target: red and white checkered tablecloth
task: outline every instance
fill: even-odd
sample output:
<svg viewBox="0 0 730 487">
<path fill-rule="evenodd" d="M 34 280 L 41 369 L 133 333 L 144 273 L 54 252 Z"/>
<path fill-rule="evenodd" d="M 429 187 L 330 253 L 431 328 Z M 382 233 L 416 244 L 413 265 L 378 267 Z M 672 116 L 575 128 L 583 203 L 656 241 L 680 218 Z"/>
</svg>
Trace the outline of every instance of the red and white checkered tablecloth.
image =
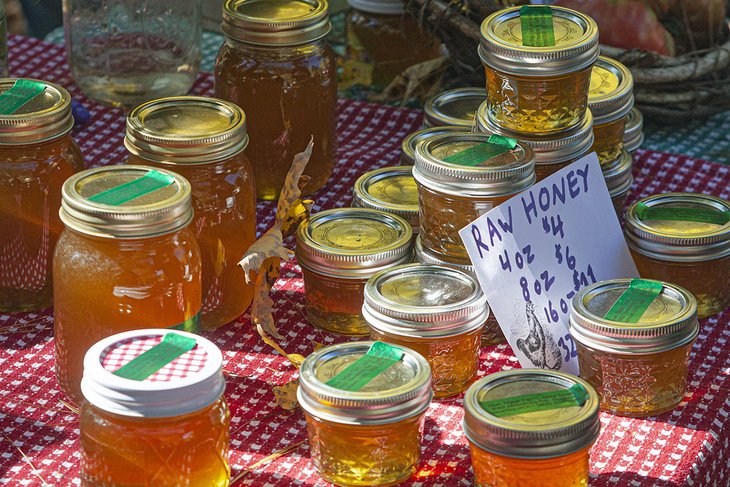
<svg viewBox="0 0 730 487">
<path fill-rule="evenodd" d="M 700 335 L 692 350 L 688 389 L 684 401 L 672 412 L 646 419 L 629 419 L 601 413 L 602 430 L 591 456 L 591 486 L 730 486 L 730 326 L 730 309 L 721 315 L 701 321 Z M 40 313 L 0 314 L 0 483 L 14 486 L 79 485 L 80 460 L 77 417 L 64 403 L 53 372 L 52 313 L 50 309 Z M 272 387 L 296 378 L 296 370 L 263 343 L 246 317 L 207 335 L 223 350 L 225 370 L 229 373 L 226 394 L 232 410 L 230 459 L 235 485 L 273 486 L 326 485 L 316 474 L 309 455 L 302 411 L 287 412 L 275 405 Z M 338 164 L 328 186 L 315 196 L 317 210 L 350 205 L 352 185 L 359 174 L 374 168 L 398 163 L 401 139 L 421 125 L 422 115 L 419 111 L 341 100 L 338 109 Z M 10 36 L 11 75 L 51 80 L 64 86 L 91 111 L 91 123 L 73 130 L 89 166 L 119 163 L 126 157 L 123 145 L 124 117 L 120 110 L 104 107 L 85 98 L 72 82 L 62 47 L 26 38 Z M 460 425 L 463 413 L 461 397 L 432 403 L 425 421 L 422 458 L 419 470 L 407 484 L 413 486 L 467 486 L 473 484 L 468 446 Z M 639 151 L 635 159 L 633 198 L 666 191 L 695 191 L 730 198 L 730 167 L 677 155 Z M 284 266 L 274 294 L 277 322 L 286 340 L 282 345 L 289 353 L 309 354 L 316 342 L 328 344 L 342 339 L 312 328 L 304 318 L 303 282 L 300 270 L 293 261 Z M 482 348 L 480 375 L 519 366 L 508 345 Z M 273 219 L 273 204 L 261 203 L 258 208 L 259 230 L 267 229 Z M 192 91 L 197 94 L 212 94 L 212 75 L 201 73 Z M 267 462 L 256 463 L 282 449 L 288 452 Z"/>
</svg>

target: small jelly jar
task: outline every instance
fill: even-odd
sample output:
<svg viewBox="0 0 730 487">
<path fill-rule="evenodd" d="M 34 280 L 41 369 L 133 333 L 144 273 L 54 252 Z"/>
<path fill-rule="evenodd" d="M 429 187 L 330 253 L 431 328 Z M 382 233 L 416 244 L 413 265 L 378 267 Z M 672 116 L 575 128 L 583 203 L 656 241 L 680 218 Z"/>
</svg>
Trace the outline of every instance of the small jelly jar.
<svg viewBox="0 0 730 487">
<path fill-rule="evenodd" d="M 675 283 L 689 290 L 697 300 L 698 317 L 703 318 L 716 314 L 724 310 L 730 302 L 730 203 L 723 199 L 704 194 L 690 193 L 667 193 L 647 197 L 636 202 L 627 209 L 625 217 L 625 238 L 641 277 Z"/>
<path fill-rule="evenodd" d="M 415 149 L 417 144 L 421 141 L 434 135 L 449 133 L 470 131 L 464 127 L 454 126 L 436 126 L 434 127 L 426 128 L 413 132 L 404 138 L 401 148 L 400 164 L 404 166 L 413 166 L 415 162 Z"/>
<path fill-rule="evenodd" d="M 418 210 L 418 193 L 416 184 L 412 174 L 412 166 L 394 166 L 371 171 L 361 176 L 356 182 L 353 189 L 353 207 L 369 208 L 384 211 L 402 217 L 411 225 L 414 236 L 418 234 L 419 229 Z"/>
<path fill-rule="evenodd" d="M 626 118 L 625 124 L 624 141 L 624 148 L 632 154 L 641 146 L 644 140 L 643 127 L 643 115 L 635 106 L 629 113 Z"/>
<path fill-rule="evenodd" d="M 362 315 L 363 293 L 367 280 L 381 270 L 399 264 L 411 262 L 412 258 L 411 242 L 413 233 L 410 225 L 402 218 L 382 211 L 365 208 L 337 208 L 316 213 L 297 228 L 296 256 L 303 273 L 307 314 L 309 321 L 315 326 L 336 333 L 348 335 L 368 335 L 369 329 Z"/>
<path fill-rule="evenodd" d="M 374 275 L 365 286 L 363 314 L 370 327 L 370 339 L 406 347 L 424 356 L 431 366 L 434 393 L 437 398 L 452 396 L 464 391 L 476 378 L 478 368 L 482 331 L 490 310 L 476 277 L 450 266 L 410 264 L 394 267 Z"/>
<path fill-rule="evenodd" d="M 486 92 L 483 88 L 473 87 L 467 87 L 450 90 L 440 93 L 429 99 L 424 105 L 424 127 L 447 126 L 457 126 L 461 127 L 466 131 L 471 131 L 475 124 L 475 119 L 476 113 L 479 107 L 484 101 L 486 97 Z"/>
<path fill-rule="evenodd" d="M 86 486 L 154 485 L 159 487 L 192 486 L 224 487 L 229 485 L 230 469 L 227 460 L 229 445 L 229 410 L 223 394 L 225 385 L 222 369 L 222 353 L 213 343 L 202 337 L 183 332 L 160 329 L 143 329 L 111 336 L 91 346 L 84 359 L 84 370 L 81 388 L 85 400 L 81 403 L 79 417 L 81 456 L 81 483 Z"/>
<path fill-rule="evenodd" d="M 432 399 L 431 372 L 428 362 L 419 354 L 406 348 L 389 345 L 390 351 L 401 358 L 360 387 L 341 388 L 334 379 L 374 349 L 374 342 L 349 342 L 323 348 L 308 356 L 301 366 L 297 396 L 306 418 L 312 460 L 318 473 L 323 479 L 336 485 L 356 486 L 395 485 L 409 478 L 416 470 L 420 456 L 423 417 Z"/>
<path fill-rule="evenodd" d="M 632 279 L 618 279 L 598 282 L 583 289 L 572 299 L 569 322 L 569 331 L 576 343 L 581 377 L 590 383 L 599 393 L 602 409 L 620 416 L 641 417 L 657 415 L 675 408 L 684 397 L 690 351 L 699 329 L 695 298 L 686 290 L 673 284 L 661 283 L 661 291 L 639 316 L 612 320 L 606 317 L 622 295 L 631 292 Z"/>
<path fill-rule="evenodd" d="M 595 21 L 583 14 L 563 7 L 525 6 L 503 9 L 487 17 L 481 25 L 481 40 L 478 52 L 486 71 L 487 109 L 488 117 L 505 129 L 520 133 L 553 133 L 568 129 L 580 123 L 584 118 L 588 102 L 588 93 L 592 66 L 598 56 L 598 29 Z M 554 45 L 540 46 L 525 45 L 522 29 L 522 12 L 526 12 L 525 21 L 537 11 L 549 12 L 554 33 Z"/>
<path fill-rule="evenodd" d="M 606 164 L 602 165 L 602 172 L 617 215 L 621 218 L 624 208 L 633 180 L 632 170 L 633 168 L 633 159 L 630 153 L 623 148 L 618 158 Z"/>
<path fill-rule="evenodd" d="M 599 433 L 599 401 L 596 392 L 587 382 L 566 373 L 536 369 L 520 369 L 495 373 L 481 379 L 472 385 L 465 394 L 463 428 L 469 442 L 476 487 L 544 487 L 548 486 L 583 487 L 589 484 L 589 452 Z"/>
</svg>

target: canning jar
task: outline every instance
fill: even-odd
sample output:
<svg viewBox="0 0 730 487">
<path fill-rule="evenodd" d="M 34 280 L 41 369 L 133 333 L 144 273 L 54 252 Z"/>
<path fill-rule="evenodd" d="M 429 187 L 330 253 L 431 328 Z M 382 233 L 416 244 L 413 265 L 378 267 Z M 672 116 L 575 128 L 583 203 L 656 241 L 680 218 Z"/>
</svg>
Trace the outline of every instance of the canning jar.
<svg viewBox="0 0 730 487">
<path fill-rule="evenodd" d="M 132 110 L 127 119 L 125 144 L 130 153 L 126 164 L 141 164 L 171 170 L 185 177 L 191 184 L 194 217 L 191 227 L 199 243 L 202 259 L 202 303 L 201 326 L 207 329 L 219 327 L 239 317 L 251 303 L 253 290 L 246 282 L 244 273 L 238 262 L 256 239 L 256 207 L 255 186 L 252 169 L 244 153 L 248 141 L 245 113 L 233 103 L 218 99 L 188 96 L 165 98 L 146 103 Z"/>
<path fill-rule="evenodd" d="M 367 335 L 370 331 L 362 315 L 363 293 L 367 280 L 381 270 L 399 264 L 411 262 L 412 256 L 411 242 L 413 230 L 403 218 L 382 211 L 364 208 L 337 208 L 320 212 L 312 216 L 298 227 L 296 238 L 296 256 L 303 273 L 304 281 L 307 317 L 314 326 L 336 333 L 348 335 Z"/>
<path fill-rule="evenodd" d="M 477 381 L 468 390 L 464 398 L 464 415 L 463 428 L 470 445 L 472 463 L 476 486 L 505 487 L 543 487 L 547 486 L 578 487 L 588 486 L 590 448 L 598 436 L 600 427 L 598 395 L 587 382 L 566 373 L 536 369 L 521 369 L 494 373 Z"/>
<path fill-rule="evenodd" d="M 449 133 L 469 131 L 469 130 L 459 126 L 433 126 L 435 127 L 426 128 L 415 131 L 406 136 L 403 141 L 401 147 L 401 152 L 400 163 L 404 166 L 413 166 L 415 162 L 415 148 L 419 142 L 434 135 Z"/>
<path fill-rule="evenodd" d="M 230 471 L 227 460 L 229 445 L 229 410 L 223 394 L 225 384 L 222 372 L 222 353 L 214 344 L 205 338 L 187 333 L 160 329 L 145 329 L 114 335 L 99 342 L 90 348 L 84 359 L 84 370 L 81 388 L 85 399 L 80 408 L 81 483 L 90 486 L 153 485 L 158 487 L 189 486 L 225 487 L 229 485 Z"/>
<path fill-rule="evenodd" d="M 308 356 L 301 366 L 297 396 L 306 418 L 312 460 L 318 473 L 323 479 L 336 485 L 395 485 L 405 480 L 415 472 L 420 457 L 422 421 L 432 397 L 431 384 L 431 371 L 427 361 L 417 353 L 408 349 L 379 342 L 349 342 L 323 348 Z"/>
<path fill-rule="evenodd" d="M 724 310 L 730 302 L 730 203 L 723 199 L 704 194 L 690 193 L 666 193 L 641 199 L 628 208 L 625 217 L 625 237 L 639 273 L 642 277 L 675 283 L 689 290 L 697 300 L 698 317 L 703 318 L 716 314 Z"/>
<path fill-rule="evenodd" d="M 630 191 L 633 180 L 632 170 L 633 168 L 633 160 L 631 154 L 623 148 L 617 159 L 602 165 L 602 172 L 615 210 L 618 217 L 621 218 L 626 200 Z"/>
<path fill-rule="evenodd" d="M 643 127 L 643 114 L 634 106 L 626 117 L 624 137 L 624 148 L 632 154 L 641 146 L 644 140 Z"/>
<path fill-rule="evenodd" d="M 165 170 L 142 166 L 110 166 L 83 171 L 69 178 L 63 185 L 60 216 L 66 227 L 59 239 L 54 258 L 54 333 L 56 374 L 63 392 L 76 403 L 81 401 L 80 384 L 83 368 L 83 355 L 95 342 L 119 332 L 152 327 L 176 328 L 188 331 L 198 331 L 201 305 L 201 259 L 198 243 L 188 226 L 193 216 L 190 185 L 183 177 Z"/>
<path fill-rule="evenodd" d="M 412 166 L 394 166 L 373 170 L 363 175 L 356 181 L 353 191 L 353 207 L 369 208 L 383 211 L 403 217 L 411 226 L 415 237 L 419 230 L 418 211 L 418 194 L 416 184 L 412 174 Z"/>
<path fill-rule="evenodd" d="M 424 127 L 449 126 L 457 126 L 462 127 L 464 131 L 471 131 L 475 125 L 475 118 L 478 108 L 484 101 L 486 97 L 486 89 L 475 87 L 468 87 L 449 90 L 438 94 L 427 100 L 424 106 Z"/>
<path fill-rule="evenodd" d="M 569 322 L 569 331 L 576 343 L 581 377 L 590 383 L 600 395 L 601 409 L 621 416 L 638 417 L 653 416 L 671 410 L 679 404 L 685 393 L 690 350 L 698 332 L 696 301 L 688 291 L 674 284 L 636 279 L 617 279 L 595 283 L 582 290 L 572 299 Z"/>
<path fill-rule="evenodd" d="M 271 200 L 278 198 L 295 154 L 304 150 L 313 136 L 314 148 L 304 173 L 311 178 L 303 190 L 307 195 L 327 184 L 335 163 L 336 81 L 336 64 L 334 53 L 324 39 L 330 29 L 327 2 L 323 0 L 225 0 L 222 28 L 226 38 L 218 54 L 215 67 L 215 95 L 238 104 L 247 113 L 250 142 L 246 152 L 253 166 L 258 197 Z"/>
<path fill-rule="evenodd" d="M 59 214 L 62 183 L 74 173 L 83 169 L 82 155 L 70 133 L 73 126 L 70 95 L 64 88 L 48 82 L 28 79 L 0 79 L 0 229 L 0 311 L 9 312 L 41 310 L 52 305 L 52 257 L 57 240 L 63 229 Z"/>
</svg>

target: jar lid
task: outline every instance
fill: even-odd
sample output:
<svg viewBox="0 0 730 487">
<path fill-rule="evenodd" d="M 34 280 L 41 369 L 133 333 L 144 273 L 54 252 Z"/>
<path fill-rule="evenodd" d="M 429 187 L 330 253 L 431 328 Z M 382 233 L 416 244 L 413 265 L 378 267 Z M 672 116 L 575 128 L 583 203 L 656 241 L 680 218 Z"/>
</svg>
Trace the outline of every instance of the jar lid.
<svg viewBox="0 0 730 487">
<path fill-rule="evenodd" d="M 515 141 L 514 148 L 494 156 L 483 156 L 477 147 L 487 147 L 491 134 L 461 132 L 457 133 L 432 136 L 420 142 L 416 148 L 416 158 L 413 173 L 416 180 L 423 185 L 442 192 L 463 196 L 497 196 L 517 193 L 531 186 L 535 182 L 534 153 L 530 147 L 524 143 Z M 459 154 L 474 154 L 468 161 L 455 161 L 453 156 Z"/>
<path fill-rule="evenodd" d="M 499 372 L 486 376 L 470 386 L 464 397 L 464 415 L 463 428 L 467 438 L 481 449 L 504 456 L 518 458 L 548 458 L 566 455 L 590 446 L 597 438 L 600 430 L 599 409 L 599 399 L 595 390 L 583 379 L 561 372 L 536 369 L 520 369 Z"/>
<path fill-rule="evenodd" d="M 101 167 L 82 171 L 68 178 L 63 185 L 60 216 L 65 225 L 77 231 L 94 236 L 113 238 L 130 238 L 149 237 L 171 233 L 189 224 L 193 216 L 191 201 L 191 187 L 187 180 L 178 174 L 162 169 L 155 169 L 147 166 L 127 165 Z"/>
<path fill-rule="evenodd" d="M 423 129 L 413 132 L 410 134 L 403 140 L 401 150 L 401 163 L 404 165 L 413 165 L 415 162 L 415 148 L 419 142 L 434 135 L 459 132 L 464 132 L 464 128 L 459 126 L 437 126 Z"/>
<path fill-rule="evenodd" d="M 633 78 L 628 68 L 621 63 L 609 57 L 599 56 L 592 69 L 588 97 L 588 106 L 594 117 L 594 124 L 598 125 L 610 122 L 625 116 L 630 112 L 634 104 L 633 89 Z"/>
<path fill-rule="evenodd" d="M 632 152 L 640 147 L 644 141 L 643 126 L 643 116 L 637 107 L 633 107 L 629 112 L 625 123 L 624 142 L 624 147 L 630 152 Z"/>
<path fill-rule="evenodd" d="M 407 220 L 415 230 L 419 226 L 418 192 L 415 180 L 412 173 L 412 166 L 396 166 L 383 168 L 371 171 L 359 177 L 354 186 L 353 206 L 368 208 L 384 211 L 397 215 Z"/>
<path fill-rule="evenodd" d="M 653 353 L 669 350 L 689 343 L 695 339 L 698 333 L 697 306 L 695 298 L 685 289 L 673 284 L 654 281 L 623 278 L 599 282 L 586 287 L 577 293 L 572 300 L 569 321 L 569 329 L 573 338 L 586 345 L 607 352 L 624 354 Z M 613 320 L 606 317 L 609 311 L 634 281 L 653 283 L 661 285 L 661 291 L 648 305 L 643 313 L 636 317 L 639 321 L 631 322 Z"/>
<path fill-rule="evenodd" d="M 444 126 L 460 126 L 470 131 L 474 125 L 475 115 L 479 106 L 486 100 L 486 88 L 468 87 L 449 90 L 438 94 L 431 98 L 425 103 L 424 108 L 425 115 L 424 122 L 425 127 Z"/>
<path fill-rule="evenodd" d="M 328 15 L 328 5 L 326 0 L 226 0 L 224 4 L 222 29 L 225 34 L 235 40 L 246 43 L 267 46 L 282 46 L 302 44 L 312 42 L 326 36 L 331 28 Z"/>
<path fill-rule="evenodd" d="M 125 416 L 151 418 L 178 416 L 198 411 L 216 401 L 225 390 L 225 382 L 222 372 L 222 355 L 217 346 L 204 337 L 181 331 L 165 329 L 143 329 L 117 334 L 99 341 L 88 350 L 84 358 L 84 370 L 80 389 L 88 402 L 98 408 L 111 413 Z"/>
<path fill-rule="evenodd" d="M 426 410 L 433 395 L 431 388 L 431 369 L 426 359 L 416 352 L 407 348 L 388 344 L 388 348 L 397 352 L 402 358 L 375 376 L 356 391 L 342 389 L 327 383 L 340 374 L 349 366 L 368 353 L 375 342 L 366 342 L 348 342 L 322 348 L 307 357 L 301 365 L 297 395 L 298 401 L 305 411 L 319 418 L 340 423 L 363 425 L 374 425 L 394 422 L 420 414 Z"/>
<path fill-rule="evenodd" d="M 216 162 L 227 159 L 244 149 L 248 143 L 248 136 L 246 130 L 246 118 L 243 110 L 232 102 L 214 98 L 191 96 L 180 96 L 163 98 L 144 103 L 133 109 L 127 118 L 125 145 L 131 153 L 146 159 L 162 163 L 179 164 L 195 164 Z"/>
<path fill-rule="evenodd" d="M 388 15 L 396 15 L 403 14 L 405 11 L 404 5 L 402 0 L 346 0 L 350 7 L 366 12 L 370 13 Z"/>
<path fill-rule="evenodd" d="M 417 235 L 414 244 L 415 259 L 418 263 L 425 264 L 432 264 L 450 266 L 466 272 L 476 277 L 476 274 L 473 266 L 469 264 L 447 262 L 443 260 L 441 255 L 424 246 L 420 235 Z"/>
<path fill-rule="evenodd" d="M 630 153 L 624 148 L 621 153 L 615 160 L 608 163 L 602 168 L 604 178 L 611 197 L 621 194 L 628 190 L 633 182 L 632 170 L 633 166 L 633 159 Z"/>
<path fill-rule="evenodd" d="M 68 91 L 62 87 L 50 82 L 26 78 L 0 78 L 0 97 L 4 97 L 4 101 L 0 101 L 6 114 L 0 115 L 0 144 L 26 144 L 46 141 L 66 134 L 72 129 L 74 122 L 71 112 L 71 97 Z"/>
<path fill-rule="evenodd" d="M 598 28 L 594 20 L 584 14 L 567 8 L 554 6 L 519 6 L 501 10 L 487 17 L 481 24 L 481 41 L 478 49 L 479 55 L 483 63 L 495 69 L 509 74 L 529 76 L 551 76 L 575 72 L 588 67 L 593 64 L 598 56 Z M 523 45 L 521 10 L 531 15 L 538 10 L 550 9 L 554 37 L 554 45 L 542 47 L 528 46 Z"/>
<path fill-rule="evenodd" d="M 377 210 L 365 208 L 336 208 L 316 213 L 298 227 L 297 234 L 296 256 L 300 266 L 328 275 L 347 278 L 367 278 L 384 268 L 410 261 L 412 230 L 410 225 L 401 217 Z"/>
</svg>

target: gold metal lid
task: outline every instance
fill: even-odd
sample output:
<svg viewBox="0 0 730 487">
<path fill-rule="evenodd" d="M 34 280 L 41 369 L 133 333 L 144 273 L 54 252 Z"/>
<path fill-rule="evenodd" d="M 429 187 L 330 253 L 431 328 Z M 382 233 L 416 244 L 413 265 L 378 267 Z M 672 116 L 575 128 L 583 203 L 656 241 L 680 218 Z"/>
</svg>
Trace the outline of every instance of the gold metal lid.
<svg viewBox="0 0 730 487">
<path fill-rule="evenodd" d="M 641 146 L 644 140 L 643 127 L 643 116 L 637 107 L 633 107 L 629 113 L 628 113 L 625 125 L 624 140 L 624 146 L 629 152 L 633 152 Z"/>
<path fill-rule="evenodd" d="M 476 277 L 476 274 L 473 266 L 469 264 L 456 263 L 452 263 L 442 260 L 442 255 L 435 252 L 424 246 L 420 235 L 418 235 L 415 240 L 414 245 L 414 251 L 415 261 L 422 264 L 428 264 L 443 265 L 456 268 L 466 272 Z"/>
<path fill-rule="evenodd" d="M 624 148 L 618 158 L 602 167 L 603 174 L 607 187 L 612 198 L 624 193 L 629 190 L 633 180 L 632 172 L 633 166 L 633 159 L 630 153 Z"/>
<path fill-rule="evenodd" d="M 425 103 L 424 108 L 425 115 L 424 122 L 424 126 L 428 127 L 441 126 L 460 126 L 467 130 L 471 130 L 475 122 L 475 116 L 478 108 L 486 99 L 486 88 L 469 87 L 450 90 L 438 94 L 431 98 Z"/>
<path fill-rule="evenodd" d="M 400 216 L 408 221 L 416 233 L 419 225 L 418 192 L 415 180 L 412 173 L 412 166 L 396 166 L 377 169 L 364 174 L 355 182 L 354 189 L 353 206 L 380 210 Z"/>
<path fill-rule="evenodd" d="M 59 85 L 45 81 L 25 78 L 30 81 L 42 84 L 46 87 L 43 92 L 37 95 L 21 106 L 11 115 L 0 115 L 0 144 L 25 144 L 42 142 L 65 135 L 72 129 L 74 122 L 71 111 L 71 97 L 68 91 Z M 0 93 L 7 91 L 15 85 L 16 79 L 12 78 L 0 78 Z"/>
<path fill-rule="evenodd" d="M 413 132 L 407 136 L 405 138 L 402 143 L 401 152 L 401 164 L 411 166 L 415 164 L 415 149 L 417 144 L 421 141 L 433 135 L 458 132 L 464 132 L 464 128 L 459 126 L 437 126 L 423 129 Z"/>
<path fill-rule="evenodd" d="M 628 68 L 621 63 L 609 57 L 599 56 L 592 69 L 588 97 L 588 106 L 594 115 L 594 124 L 599 125 L 611 122 L 629 114 L 634 104 L 633 89 L 633 78 Z"/>
<path fill-rule="evenodd" d="M 226 0 L 224 4 L 222 30 L 229 37 L 237 41 L 252 44 L 266 46 L 282 46 L 303 44 L 315 41 L 327 35 L 331 28 L 328 15 L 328 5 L 326 0 Z"/>
</svg>

